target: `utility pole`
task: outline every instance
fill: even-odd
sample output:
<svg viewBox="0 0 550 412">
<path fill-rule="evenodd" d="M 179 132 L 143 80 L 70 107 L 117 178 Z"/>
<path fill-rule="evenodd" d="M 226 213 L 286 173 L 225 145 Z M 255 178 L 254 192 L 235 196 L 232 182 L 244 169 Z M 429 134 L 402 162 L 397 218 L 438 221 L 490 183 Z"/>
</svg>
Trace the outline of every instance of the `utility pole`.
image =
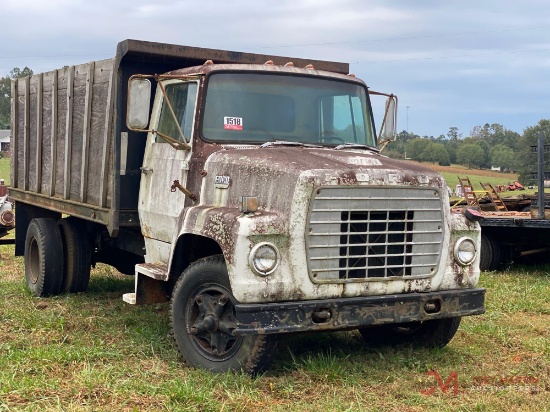
<svg viewBox="0 0 550 412">
<path fill-rule="evenodd" d="M 409 133 L 409 110 L 410 106 L 406 106 L 407 112 L 406 111 L 407 118 L 406 116 L 407 126 L 407 136 Z"/>
</svg>

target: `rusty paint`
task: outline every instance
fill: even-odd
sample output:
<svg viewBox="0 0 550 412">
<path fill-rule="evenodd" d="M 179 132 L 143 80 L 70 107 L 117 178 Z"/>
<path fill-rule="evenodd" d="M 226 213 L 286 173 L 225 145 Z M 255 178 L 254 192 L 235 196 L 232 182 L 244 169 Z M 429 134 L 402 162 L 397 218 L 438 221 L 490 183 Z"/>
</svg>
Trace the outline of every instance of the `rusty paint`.
<svg viewBox="0 0 550 412">
<path fill-rule="evenodd" d="M 167 282 L 149 277 L 140 273 L 137 274 L 135 290 L 135 303 L 133 304 L 140 305 L 153 304 L 166 302 L 169 300 L 168 293 L 168 286 Z"/>
</svg>

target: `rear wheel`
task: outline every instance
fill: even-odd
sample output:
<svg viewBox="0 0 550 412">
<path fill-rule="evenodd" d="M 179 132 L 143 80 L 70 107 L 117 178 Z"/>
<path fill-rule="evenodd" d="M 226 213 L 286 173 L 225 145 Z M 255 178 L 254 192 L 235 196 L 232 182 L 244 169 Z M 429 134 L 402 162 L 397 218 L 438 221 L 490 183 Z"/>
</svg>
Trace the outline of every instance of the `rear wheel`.
<svg viewBox="0 0 550 412">
<path fill-rule="evenodd" d="M 88 287 L 90 277 L 91 261 L 91 249 L 90 242 L 86 234 L 84 225 L 74 218 L 59 219 L 58 224 L 60 231 L 63 244 L 64 256 L 64 270 L 62 291 L 70 293 L 85 292 Z"/>
<path fill-rule="evenodd" d="M 485 235 L 482 231 L 481 238 L 480 263 L 480 270 L 487 271 L 496 269 L 500 262 L 501 258 L 501 247 L 492 237 Z"/>
<path fill-rule="evenodd" d="M 437 319 L 425 321 L 396 324 L 390 324 L 367 328 L 362 328 L 358 330 L 367 344 L 376 345 L 411 344 L 418 346 L 432 348 L 441 348 L 447 345 L 456 333 L 461 321 L 461 317 L 455 317 L 455 318 Z"/>
<path fill-rule="evenodd" d="M 174 287 L 171 304 L 173 334 L 179 351 L 185 360 L 192 366 L 206 369 L 213 372 L 242 371 L 251 374 L 261 373 L 269 367 L 276 348 L 276 337 L 271 335 L 235 336 L 231 333 L 236 328 L 235 307 L 236 301 L 232 294 L 227 274 L 226 266 L 222 256 L 214 256 L 202 259 L 190 265 L 184 272 Z"/>
<path fill-rule="evenodd" d="M 62 291 L 63 273 L 63 246 L 59 229 L 55 220 L 48 218 L 38 218 L 32 220 L 28 227 L 25 242 L 24 262 L 26 279 L 28 287 L 35 296 L 45 296 L 58 294 Z"/>
</svg>

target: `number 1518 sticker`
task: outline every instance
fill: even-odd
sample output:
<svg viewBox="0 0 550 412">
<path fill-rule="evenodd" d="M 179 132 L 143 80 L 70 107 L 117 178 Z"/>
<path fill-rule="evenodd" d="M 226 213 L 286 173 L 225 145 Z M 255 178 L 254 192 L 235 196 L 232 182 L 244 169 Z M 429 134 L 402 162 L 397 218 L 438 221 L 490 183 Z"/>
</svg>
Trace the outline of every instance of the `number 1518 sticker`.
<svg viewBox="0 0 550 412">
<path fill-rule="evenodd" d="M 243 119 L 239 117 L 224 117 L 224 129 L 227 130 L 243 130 Z"/>
</svg>

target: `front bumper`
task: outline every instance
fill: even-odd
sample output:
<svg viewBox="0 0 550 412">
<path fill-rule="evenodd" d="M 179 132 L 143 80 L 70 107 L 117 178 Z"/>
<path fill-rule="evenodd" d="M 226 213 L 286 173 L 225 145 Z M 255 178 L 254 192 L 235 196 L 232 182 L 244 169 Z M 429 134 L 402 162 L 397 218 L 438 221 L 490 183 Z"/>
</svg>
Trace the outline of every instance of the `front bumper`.
<svg viewBox="0 0 550 412">
<path fill-rule="evenodd" d="M 237 328 L 233 331 L 233 335 L 244 335 L 341 330 L 392 323 L 400 323 L 475 315 L 484 313 L 485 288 L 458 290 L 349 298 L 260 304 L 236 304 Z"/>
</svg>

